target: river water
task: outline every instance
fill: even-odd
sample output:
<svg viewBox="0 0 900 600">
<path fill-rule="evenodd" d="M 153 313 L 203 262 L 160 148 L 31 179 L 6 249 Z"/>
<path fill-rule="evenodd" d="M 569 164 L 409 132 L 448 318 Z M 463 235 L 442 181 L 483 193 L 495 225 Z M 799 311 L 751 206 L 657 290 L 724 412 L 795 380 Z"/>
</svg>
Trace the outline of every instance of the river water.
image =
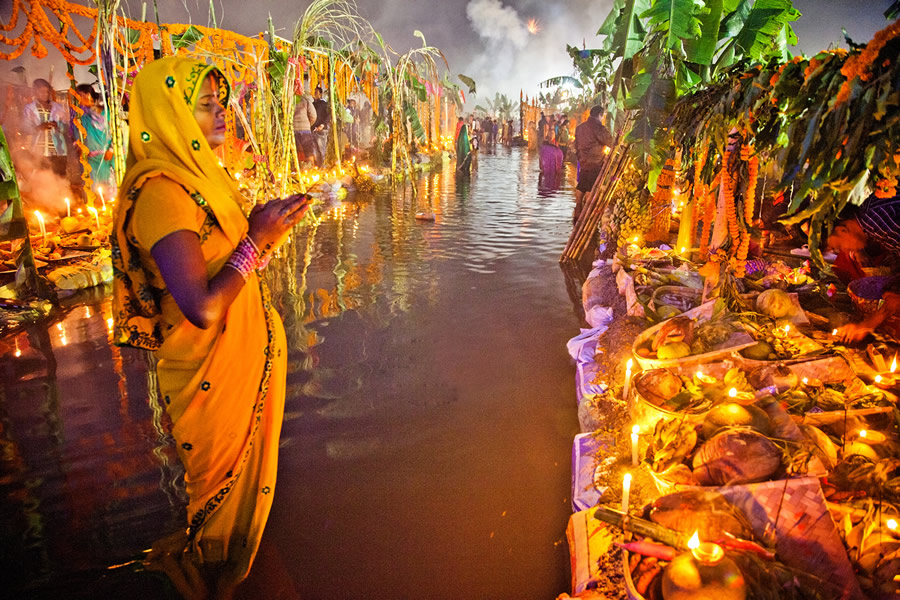
<svg viewBox="0 0 900 600">
<path fill-rule="evenodd" d="M 320 224 L 299 234 L 269 275 L 286 324 L 290 349 L 287 403 L 274 505 L 255 569 L 243 592 L 246 598 L 552 598 L 569 588 L 569 563 L 565 529 L 570 509 L 570 454 L 577 423 L 573 370 L 564 343 L 579 330 L 577 284 L 556 263 L 571 227 L 573 165 L 556 190 L 539 184 L 537 157 L 519 149 L 483 150 L 471 177 L 456 176 L 452 162 L 419 178 L 417 197 L 409 189 L 346 201 L 322 215 Z M 108 341 L 109 300 L 84 297 L 57 319 L 0 342 L 0 541 L 7 589 L 32 597 L 174 597 L 158 577 L 105 567 L 131 559 L 162 534 L 181 528 L 184 516 L 183 474 L 167 434 L 168 422 L 153 393 L 152 362 L 142 352 L 112 347 Z M 434 222 L 414 218 L 431 208 Z"/>
</svg>

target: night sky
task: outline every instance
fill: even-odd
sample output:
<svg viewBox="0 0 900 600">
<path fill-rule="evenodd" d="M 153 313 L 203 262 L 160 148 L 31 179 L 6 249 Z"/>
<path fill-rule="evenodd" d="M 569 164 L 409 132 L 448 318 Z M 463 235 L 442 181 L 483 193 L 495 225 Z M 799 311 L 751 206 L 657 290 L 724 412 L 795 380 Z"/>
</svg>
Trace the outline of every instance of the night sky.
<svg viewBox="0 0 900 600">
<path fill-rule="evenodd" d="M 596 32 L 612 5 L 612 0 L 566 0 L 562 1 L 514 0 L 358 0 L 359 10 L 396 50 L 403 51 L 421 43 L 412 33 L 417 29 L 423 32 L 427 41 L 443 50 L 453 72 L 469 75 L 477 81 L 481 96 L 499 91 L 514 96 L 522 87 L 530 96 L 538 91 L 538 83 L 547 78 L 571 73 L 571 62 L 565 51 L 566 43 L 592 48 L 599 43 Z M 809 54 L 834 44 L 843 44 L 842 25 L 856 42 L 868 41 L 875 32 L 888 24 L 883 14 L 890 0 L 795 0 L 794 4 L 804 15 L 793 25 L 800 39 L 799 50 Z M 267 11 L 271 13 L 277 31 L 287 38 L 306 3 L 286 0 L 215 0 L 219 26 L 243 34 L 254 35 L 266 28 Z M 157 0 L 162 22 L 209 24 L 209 0 Z M 26 66 L 29 78 L 46 76 L 52 60 L 37 61 L 29 57 L 12 62 Z M 52 48 L 49 55 L 55 59 L 55 86 L 62 86 L 64 63 Z M 140 19 L 142 0 L 122 0 L 129 16 Z M 539 21 L 541 29 L 536 35 L 528 34 L 526 23 L 532 17 Z M 9 0 L 0 0 L 0 19 L 8 20 Z M 0 67 L 0 79 L 15 80 L 13 73 Z M 148 20 L 153 18 L 152 0 L 147 2 Z"/>
</svg>

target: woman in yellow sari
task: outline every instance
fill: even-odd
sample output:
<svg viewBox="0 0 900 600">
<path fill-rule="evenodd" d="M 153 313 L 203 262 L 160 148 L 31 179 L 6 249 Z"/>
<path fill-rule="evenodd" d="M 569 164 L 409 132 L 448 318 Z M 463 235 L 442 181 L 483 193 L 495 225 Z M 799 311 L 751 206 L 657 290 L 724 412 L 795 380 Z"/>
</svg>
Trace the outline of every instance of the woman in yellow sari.
<svg viewBox="0 0 900 600">
<path fill-rule="evenodd" d="M 271 201 L 244 215 L 238 186 L 219 163 L 213 151 L 225 138 L 224 112 L 230 90 L 224 77 L 213 67 L 197 60 L 170 56 L 147 64 L 135 78 L 130 105 L 130 143 L 127 167 L 117 203 L 113 241 L 115 342 L 156 352 L 160 393 L 172 422 L 177 451 L 185 467 L 188 498 L 188 530 L 155 543 L 147 565 L 167 572 L 183 595 L 228 598 L 236 585 L 246 577 L 256 554 L 274 495 L 279 439 L 284 403 L 287 353 L 282 323 L 256 270 L 305 213 L 308 199 L 303 196 Z"/>
</svg>

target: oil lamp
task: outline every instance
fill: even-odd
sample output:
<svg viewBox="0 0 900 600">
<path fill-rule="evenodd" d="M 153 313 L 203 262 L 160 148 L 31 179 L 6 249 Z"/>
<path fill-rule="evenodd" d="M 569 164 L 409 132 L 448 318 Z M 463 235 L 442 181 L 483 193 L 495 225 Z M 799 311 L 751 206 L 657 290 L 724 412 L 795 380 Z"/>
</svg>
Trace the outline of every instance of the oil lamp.
<svg viewBox="0 0 900 600">
<path fill-rule="evenodd" d="M 662 583 L 662 595 L 665 600 L 744 600 L 746 596 L 746 585 L 742 574 L 735 563 L 726 556 L 723 547 L 711 542 L 701 542 L 696 530 L 688 543 L 689 551 L 679 555 L 664 569 Z"/>
</svg>

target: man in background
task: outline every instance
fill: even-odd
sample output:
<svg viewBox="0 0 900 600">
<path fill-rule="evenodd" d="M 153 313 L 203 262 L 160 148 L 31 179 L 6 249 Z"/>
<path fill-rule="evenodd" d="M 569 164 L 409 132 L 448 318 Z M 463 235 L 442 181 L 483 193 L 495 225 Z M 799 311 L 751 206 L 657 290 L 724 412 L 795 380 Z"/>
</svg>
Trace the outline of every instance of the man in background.
<svg viewBox="0 0 900 600">
<path fill-rule="evenodd" d="M 328 133 L 330 125 L 330 111 L 328 103 L 323 98 L 323 91 L 321 87 L 317 86 L 314 92 L 314 99 L 313 104 L 316 114 L 316 119 L 312 126 L 312 131 L 316 146 L 316 162 L 319 167 L 324 166 L 327 151 Z"/>
<path fill-rule="evenodd" d="M 68 112 L 65 106 L 52 100 L 52 89 L 50 83 L 43 79 L 36 79 L 33 83 L 33 88 L 35 99 L 24 107 L 24 122 L 26 130 L 31 136 L 31 151 L 38 156 L 42 157 L 47 167 L 61 177 L 65 178 L 67 171 L 67 143 L 66 138 L 68 119 Z"/>
<path fill-rule="evenodd" d="M 614 140 L 611 134 L 602 122 L 603 110 L 602 106 L 598 105 L 591 108 L 589 118 L 575 129 L 575 149 L 578 162 L 578 181 L 575 193 L 575 208 L 572 222 L 577 222 L 583 207 L 584 195 L 590 191 L 599 175 Z"/>
<path fill-rule="evenodd" d="M 296 96 L 293 119 L 293 124 L 295 143 L 298 154 L 298 158 L 301 162 L 306 161 L 316 161 L 316 143 L 311 130 L 312 126 L 317 117 L 312 98 L 305 91 L 304 82 L 308 82 L 308 75 L 304 74 L 303 81 L 297 78 L 294 92 Z"/>
</svg>

